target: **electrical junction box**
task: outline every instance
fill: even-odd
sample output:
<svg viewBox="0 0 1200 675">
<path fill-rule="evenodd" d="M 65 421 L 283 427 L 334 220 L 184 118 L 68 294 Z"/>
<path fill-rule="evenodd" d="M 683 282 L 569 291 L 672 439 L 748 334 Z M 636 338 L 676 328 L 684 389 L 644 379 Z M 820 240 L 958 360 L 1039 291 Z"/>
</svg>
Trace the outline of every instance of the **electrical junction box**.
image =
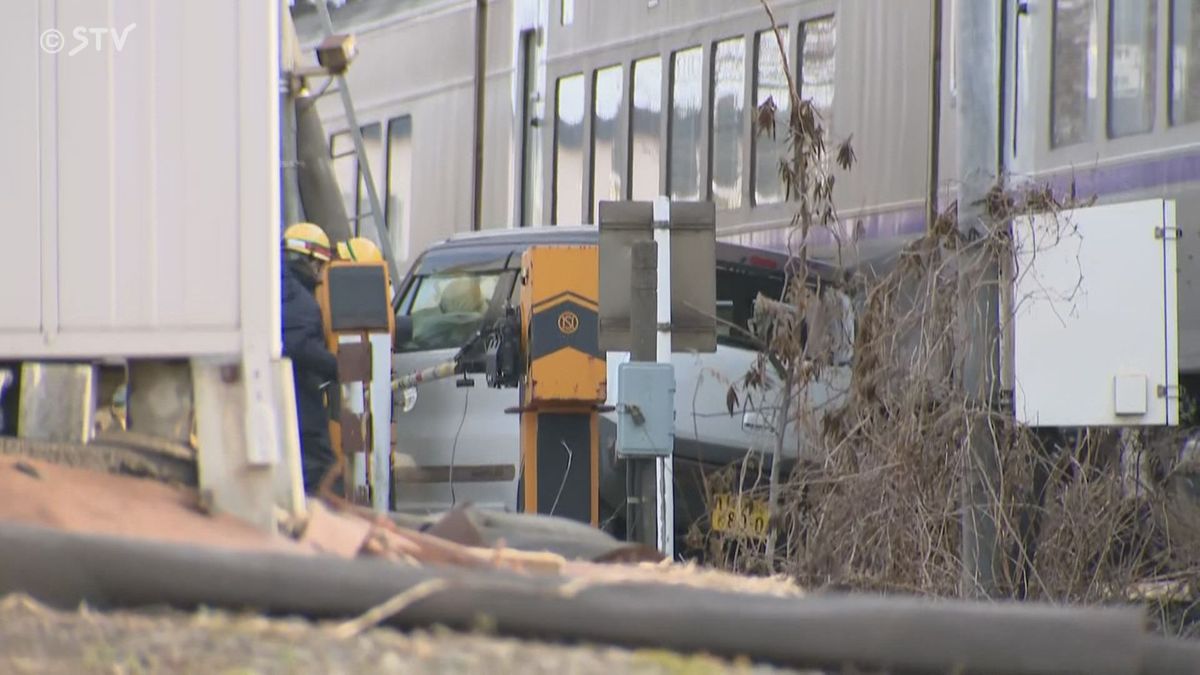
<svg viewBox="0 0 1200 675">
<path fill-rule="evenodd" d="M 1174 201 L 1153 199 L 1111 204 L 1018 218 L 1012 223 L 1017 273 L 1012 284 L 1011 346 L 1016 421 L 1034 427 L 1147 426 L 1178 426 L 1180 414 L 1179 379 L 1180 316 L 1178 266 L 1181 259 Z"/>
<path fill-rule="evenodd" d="M 645 362 L 629 362 L 620 364 L 618 371 L 617 424 L 616 453 L 619 458 L 670 457 L 673 451 L 675 420 L 675 389 L 674 368 L 672 364 Z"/>
</svg>

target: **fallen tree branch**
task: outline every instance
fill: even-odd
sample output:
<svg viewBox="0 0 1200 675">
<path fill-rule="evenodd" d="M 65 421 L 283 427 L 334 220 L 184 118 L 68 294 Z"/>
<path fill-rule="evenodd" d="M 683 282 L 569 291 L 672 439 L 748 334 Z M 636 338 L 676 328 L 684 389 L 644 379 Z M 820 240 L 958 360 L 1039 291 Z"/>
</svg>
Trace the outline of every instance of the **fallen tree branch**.
<svg viewBox="0 0 1200 675">
<path fill-rule="evenodd" d="M 416 602 L 429 597 L 450 587 L 446 580 L 438 578 L 431 578 L 417 584 L 394 596 L 385 602 L 372 608 L 359 617 L 341 624 L 334 630 L 335 637 L 345 640 L 354 637 L 391 619 Z"/>
</svg>

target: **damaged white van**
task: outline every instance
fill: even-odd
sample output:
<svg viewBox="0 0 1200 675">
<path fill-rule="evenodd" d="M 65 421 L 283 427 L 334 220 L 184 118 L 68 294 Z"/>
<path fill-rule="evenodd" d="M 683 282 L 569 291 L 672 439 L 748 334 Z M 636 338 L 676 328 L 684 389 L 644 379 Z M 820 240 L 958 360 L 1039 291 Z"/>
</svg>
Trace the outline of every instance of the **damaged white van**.
<svg viewBox="0 0 1200 675">
<path fill-rule="evenodd" d="M 769 251 L 720 242 L 716 246 L 718 345 L 715 354 L 674 353 L 676 387 L 676 430 L 675 434 L 676 524 L 680 532 L 706 513 L 701 477 L 705 472 L 737 462 L 751 453 L 765 452 L 767 461 L 775 447 L 773 404 L 742 396 L 731 415 L 727 401 L 728 385 L 746 375 L 758 353 L 745 335 L 759 293 L 775 299 L 782 294 L 787 257 Z M 484 509 L 517 510 L 520 444 L 518 416 L 504 412 L 519 405 L 518 390 L 489 388 L 482 377 L 460 376 L 422 384 L 418 389 L 397 393 L 394 412 L 395 481 L 392 492 L 394 510 L 413 513 L 439 512 L 466 501 Z M 399 376 L 450 361 L 480 328 L 496 320 L 506 304 L 519 305 L 517 282 L 524 250 L 533 245 L 595 245 L 599 241 L 597 228 L 560 226 L 492 231 L 459 235 L 429 247 L 414 261 L 397 294 L 397 316 L 411 327 L 411 339 L 400 342 L 393 357 L 393 373 Z M 601 520 L 618 536 L 624 531 L 625 469 L 615 458 L 615 412 L 601 418 Z M 785 438 L 784 467 L 794 464 L 803 452 L 803 443 L 792 428 Z M 840 386 L 818 384 L 809 391 L 810 401 L 822 403 L 839 398 Z M 617 367 L 628 355 L 608 353 L 609 404 L 615 402 Z M 833 269 L 810 263 L 811 280 L 833 279 Z"/>
</svg>

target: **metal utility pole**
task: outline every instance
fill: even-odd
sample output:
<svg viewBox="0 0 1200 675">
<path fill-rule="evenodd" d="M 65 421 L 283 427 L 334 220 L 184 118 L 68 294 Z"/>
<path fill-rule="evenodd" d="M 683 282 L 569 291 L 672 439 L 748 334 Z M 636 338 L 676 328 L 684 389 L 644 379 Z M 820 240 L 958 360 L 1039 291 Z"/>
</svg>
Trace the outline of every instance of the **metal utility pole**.
<svg viewBox="0 0 1200 675">
<path fill-rule="evenodd" d="M 657 270 L 656 308 L 657 322 L 656 359 L 658 363 L 670 364 L 672 351 L 672 305 L 671 222 L 671 202 L 669 197 L 661 196 L 655 199 L 653 207 L 653 235 L 657 250 Z M 658 550 L 670 559 L 674 557 L 674 494 L 673 453 L 665 457 L 656 457 L 655 480 L 657 535 Z"/>
<path fill-rule="evenodd" d="M 488 0 L 476 0 L 475 23 L 474 105 L 473 124 L 472 179 L 472 230 L 477 231 L 483 228 L 483 189 L 484 117 L 486 101 L 486 68 L 487 60 Z"/>
<path fill-rule="evenodd" d="M 958 3 L 954 28 L 958 36 L 955 64 L 959 86 L 957 107 L 959 179 L 958 228 L 969 244 L 959 261 L 960 315 L 964 341 L 960 354 L 963 382 L 972 410 L 989 414 L 998 400 L 999 356 L 999 265 L 992 246 L 985 241 L 989 235 L 983 201 L 997 179 L 1000 167 L 1000 120 L 1002 81 L 1003 8 L 1000 0 L 974 0 Z M 999 567 L 996 520 L 994 510 L 999 470 L 998 451 L 989 425 L 982 415 L 970 427 L 963 446 L 964 473 L 962 523 L 962 595 L 969 597 L 990 597 L 995 593 Z"/>
<path fill-rule="evenodd" d="M 672 351 L 670 200 L 666 197 L 658 197 L 653 204 L 653 241 L 637 241 L 630 247 L 631 258 L 629 342 L 631 362 L 653 362 L 670 364 Z M 626 458 L 632 490 L 628 498 L 627 528 L 631 539 L 655 547 L 666 556 L 674 557 L 674 498 L 673 457 L 669 452 L 666 456 Z"/>
<path fill-rule="evenodd" d="M 657 358 L 656 324 L 657 320 L 657 281 L 658 249 L 655 241 L 634 242 L 631 252 L 630 339 L 630 360 L 634 362 L 654 362 Z M 657 541 L 655 534 L 657 527 L 657 504 L 656 493 L 657 459 L 629 457 L 625 460 L 631 474 L 629 481 L 633 487 L 627 499 L 627 539 L 653 546 Z"/>
</svg>

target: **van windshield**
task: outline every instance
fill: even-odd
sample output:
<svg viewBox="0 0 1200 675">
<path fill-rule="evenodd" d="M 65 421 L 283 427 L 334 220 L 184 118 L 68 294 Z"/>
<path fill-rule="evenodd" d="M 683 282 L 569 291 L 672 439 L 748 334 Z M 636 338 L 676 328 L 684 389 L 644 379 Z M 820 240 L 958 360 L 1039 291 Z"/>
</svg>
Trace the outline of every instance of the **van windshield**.
<svg viewBox="0 0 1200 675">
<path fill-rule="evenodd" d="M 479 328 L 504 273 L 500 270 L 482 272 L 447 272 L 416 276 L 401 303 L 401 311 L 411 317 L 413 322 L 413 338 L 401 346 L 399 351 L 409 352 L 442 349 L 456 349 L 464 345 Z"/>
</svg>

